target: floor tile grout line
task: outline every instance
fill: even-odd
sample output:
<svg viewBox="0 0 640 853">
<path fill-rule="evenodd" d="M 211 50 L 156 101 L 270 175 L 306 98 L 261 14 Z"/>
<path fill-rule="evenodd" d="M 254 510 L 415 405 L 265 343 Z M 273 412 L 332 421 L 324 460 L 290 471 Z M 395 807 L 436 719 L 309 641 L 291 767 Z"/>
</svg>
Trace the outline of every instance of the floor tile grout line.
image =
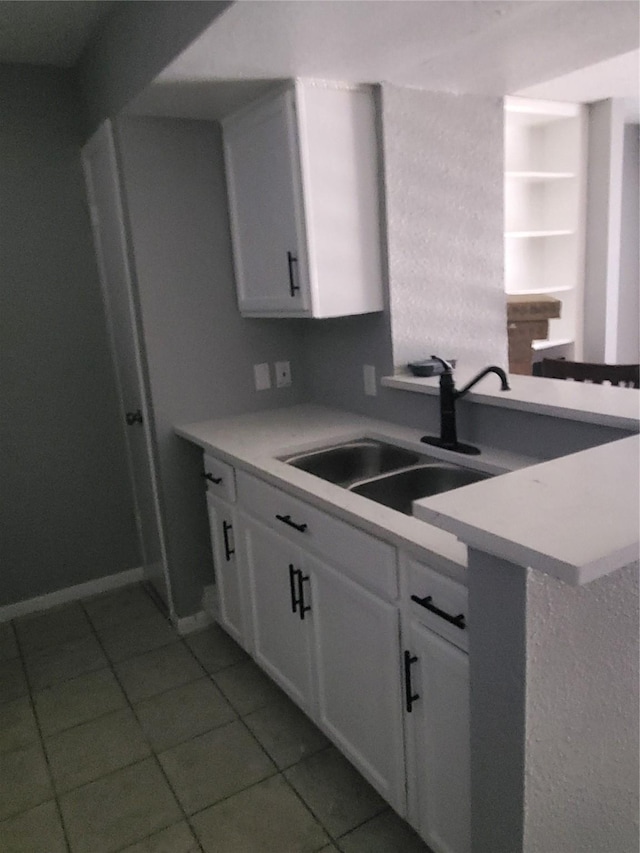
<svg viewBox="0 0 640 853">
<path fill-rule="evenodd" d="M 151 751 L 151 755 L 146 760 L 150 758 L 153 759 L 159 771 L 174 799 L 184 819 L 201 851 L 203 850 L 202 846 L 193 826 L 185 809 L 162 765 L 159 758 L 159 754 L 154 748 L 141 725 L 135 710 L 134 706 L 126 692 L 123 685 L 118 677 L 118 674 L 115 670 L 115 665 L 111 663 L 112 672 L 124 695 L 127 703 L 134 715 L 141 729 L 144 738 Z M 138 843 L 150 837 L 149 835 L 142 838 L 137 841 L 131 842 L 128 846 L 132 843 Z M 200 666 L 204 669 L 198 660 L 197 662 Z M 189 648 L 189 652 L 195 657 L 193 654 Z M 163 827 L 160 831 L 169 827 Z M 100 638 L 98 636 L 98 642 L 100 642 Z M 209 675 L 205 671 L 205 676 Z M 154 832 L 153 834 L 158 834 Z M 126 845 L 125 848 L 120 849 L 126 849 Z"/>
<path fill-rule="evenodd" d="M 128 706 L 134 715 L 142 732 L 144 739 L 152 753 L 142 761 L 146 761 L 152 759 L 159 770 L 181 813 L 200 847 L 199 839 L 197 837 L 179 798 L 162 766 L 158 755 L 151 744 L 139 721 L 134 708 L 125 690 L 123 685 L 118 677 L 118 674 L 115 670 L 115 665 L 110 661 L 113 674 L 124 695 Z M 148 835 L 142 838 L 132 841 L 122 849 L 126 849 L 126 846 L 131 846 L 131 844 L 139 843 L 152 836 Z M 157 832 L 161 831 L 171 825 L 170 823 L 169 825 L 161 828 Z M 100 638 L 98 637 L 98 642 L 102 645 L 100 642 Z M 119 771 L 115 770 L 114 773 Z M 102 776 L 101 779 L 106 777 Z M 151 834 L 156 834 L 155 832 Z"/>
<path fill-rule="evenodd" d="M 158 751 L 142 729 L 142 735 L 147 746 L 150 750 L 150 755 L 132 762 L 82 785 L 64 792 L 65 794 L 96 782 L 122 770 L 153 758 L 168 786 L 186 823 L 196 839 L 196 843 L 200 846 L 200 840 L 191 822 L 191 818 L 210 808 L 271 779 L 281 776 L 286 785 L 295 795 L 300 802 L 326 834 L 329 840 L 323 846 L 330 843 L 341 849 L 339 839 L 361 827 L 390 808 L 388 805 L 349 830 L 341 836 L 335 836 L 331 833 L 309 805 L 293 786 L 285 776 L 285 772 L 290 770 L 310 756 L 305 755 L 296 762 L 283 768 L 278 767 L 275 760 L 249 727 L 244 718 L 274 703 L 268 700 L 257 708 L 253 708 L 249 711 L 243 713 L 235 705 L 215 679 L 215 674 L 247 661 L 240 660 L 220 668 L 210 673 L 189 645 L 187 641 L 189 634 L 185 637 L 177 635 L 176 640 L 184 645 L 200 667 L 202 671 L 202 675 L 189 681 L 140 700 L 139 702 L 133 703 L 127 694 L 115 670 L 116 665 L 154 651 L 164 648 L 164 645 L 120 661 L 112 661 L 106 653 L 97 629 L 83 606 L 84 612 L 88 620 L 92 632 L 107 659 L 107 664 L 94 672 L 104 669 L 111 669 L 112 674 L 123 693 L 126 706 L 132 711 L 136 720 L 141 725 L 136 711 L 136 706 L 157 698 L 175 689 L 200 680 L 205 677 L 211 681 L 228 703 L 235 716 L 233 720 L 227 721 L 206 731 L 166 748 Z M 211 732 L 232 722 L 240 722 L 251 738 L 273 765 L 275 772 L 252 784 L 206 806 L 191 815 L 187 814 L 159 759 L 160 754 Z M 29 701 L 34 715 L 50 778 L 53 778 L 44 742 L 44 736 L 35 709 L 33 692 L 30 683 L 27 678 L 27 684 L 29 692 Z M 54 798 L 65 836 L 65 842 L 69 851 L 70 845 L 61 811 L 56 788 L 52 785 L 54 792 Z M 81 725 L 101 719 L 124 708 L 120 708 L 100 715 L 92 720 L 77 724 Z M 314 755 L 331 748 L 336 748 L 330 743 L 309 754 Z M 53 737 L 78 726 L 74 726 L 48 736 Z M 152 835 L 159 833 L 173 825 L 173 824 L 155 831 Z M 26 670 L 24 659 L 20 653 L 21 666 Z M 123 850 L 132 843 L 140 843 L 135 840 L 119 850 Z M 73 678 L 78 678 L 91 673 L 87 672 Z M 16 635 L 15 626 L 11 627 Z M 145 836 L 141 841 L 152 836 Z M 21 646 L 18 645 L 19 651 L 22 651 Z M 65 682 L 74 679 L 64 679 Z M 51 686 L 63 683 L 62 681 Z M 81 599 L 80 605 L 84 604 Z M 249 656 L 248 660 L 252 660 Z"/>
<path fill-rule="evenodd" d="M 28 690 L 28 697 L 31 709 L 38 732 L 39 738 L 39 742 L 45 762 L 52 792 L 52 797 L 62 830 L 67 853 L 71 852 L 71 846 L 66 826 L 64 820 L 58 794 L 54 781 L 54 777 L 39 719 L 37 714 L 33 692 L 31 684 L 27 674 L 26 662 L 24 658 L 22 646 L 19 640 L 18 633 L 14 625 L 13 627 L 18 649 L 20 659 L 24 672 Z M 30 809 L 26 809 L 19 813 L 26 813 Z"/>
</svg>

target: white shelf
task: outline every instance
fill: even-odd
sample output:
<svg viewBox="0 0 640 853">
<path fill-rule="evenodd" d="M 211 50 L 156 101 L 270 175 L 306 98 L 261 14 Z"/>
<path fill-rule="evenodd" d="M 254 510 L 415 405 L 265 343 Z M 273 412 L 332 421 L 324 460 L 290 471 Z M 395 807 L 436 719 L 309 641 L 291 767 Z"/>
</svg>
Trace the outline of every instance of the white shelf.
<svg viewBox="0 0 640 853">
<path fill-rule="evenodd" d="M 534 230 L 512 231 L 506 231 L 505 236 L 512 238 L 538 238 L 562 236 L 568 236 L 573 235 L 576 231 L 569 229 L 559 229 L 555 230 Z"/>
<path fill-rule="evenodd" d="M 573 344 L 574 340 L 570 338 L 559 338 L 557 339 L 534 340 L 532 344 L 533 350 L 540 351 L 560 346 Z"/>
<path fill-rule="evenodd" d="M 526 181 L 549 181 L 571 179 L 577 177 L 574 172 L 537 171 L 517 171 L 514 170 L 505 172 L 505 178 L 510 179 Z"/>
<path fill-rule="evenodd" d="M 508 295 L 527 295 L 550 294 L 565 292 L 572 292 L 575 288 L 571 285 L 567 286 L 549 287 L 538 287 L 517 289 L 513 288 L 506 288 L 505 292 Z"/>
</svg>

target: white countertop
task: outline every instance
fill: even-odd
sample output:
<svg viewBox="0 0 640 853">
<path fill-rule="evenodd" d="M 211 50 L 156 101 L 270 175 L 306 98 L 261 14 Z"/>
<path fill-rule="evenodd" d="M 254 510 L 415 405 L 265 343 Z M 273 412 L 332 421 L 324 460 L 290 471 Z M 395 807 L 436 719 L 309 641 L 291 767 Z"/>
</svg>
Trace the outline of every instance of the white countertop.
<svg viewBox="0 0 640 853">
<path fill-rule="evenodd" d="M 632 436 L 614 442 L 520 470 L 458 490 L 414 502 L 414 515 L 453 533 L 469 545 L 488 552 L 515 563 L 540 570 L 570 584 L 583 584 L 638 560 L 640 532 L 639 495 L 640 471 L 640 437 Z"/>
<path fill-rule="evenodd" d="M 175 427 L 176 433 L 215 455 L 276 485 L 284 487 L 293 494 L 354 524 L 364 530 L 427 559 L 440 571 L 466 583 L 466 546 L 444 530 L 376 503 L 286 464 L 276 458 L 361 437 L 386 438 L 430 456 L 459 461 L 456 455 L 420 444 L 419 439 L 423 432 L 345 412 L 312 405 L 301 405 L 292 407 Z M 468 465 L 490 473 L 500 473 L 535 463 L 533 459 L 483 448 L 482 459 L 475 458 Z"/>
<path fill-rule="evenodd" d="M 528 376 L 509 374 L 510 392 L 501 392 L 499 378 L 491 374 L 483 379 L 462 399 L 488 405 L 527 411 L 624 429 L 637 430 L 640 419 L 640 390 Z M 381 384 L 388 387 L 419 393 L 435 395 L 439 394 L 439 378 L 420 378 L 405 373 L 382 378 Z M 461 388 L 478 373 L 479 369 L 462 366 L 455 368 L 454 375 L 457 388 Z"/>
<path fill-rule="evenodd" d="M 535 568 L 571 584 L 582 584 L 638 559 L 639 523 L 638 506 L 640 437 L 633 436 L 545 463 L 484 447 L 481 457 L 467 457 L 419 444 L 419 431 L 345 412 L 312 405 L 302 405 L 175 427 L 177 434 L 212 453 L 371 533 L 430 561 L 439 570 L 465 583 L 466 544 L 524 566 Z M 394 511 L 282 462 L 276 458 L 361 437 L 385 438 L 418 451 L 501 476 L 415 502 L 413 517 Z"/>
</svg>

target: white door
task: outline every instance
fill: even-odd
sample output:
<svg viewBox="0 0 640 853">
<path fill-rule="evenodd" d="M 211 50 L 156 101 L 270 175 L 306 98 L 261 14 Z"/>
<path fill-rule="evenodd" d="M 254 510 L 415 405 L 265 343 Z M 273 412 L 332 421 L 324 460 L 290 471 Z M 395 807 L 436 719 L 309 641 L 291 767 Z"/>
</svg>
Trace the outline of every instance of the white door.
<svg viewBox="0 0 640 853">
<path fill-rule="evenodd" d="M 288 92 L 223 123 L 224 143 L 238 298 L 241 311 L 302 312 L 309 304 L 304 251 L 300 177 L 294 96 L 293 92 Z"/>
<path fill-rule="evenodd" d="M 406 814 L 399 622 L 397 607 L 379 598 L 320 561 L 307 557 L 307 564 L 313 577 L 315 638 L 318 675 L 318 719 L 345 754 L 399 814 Z"/>
<path fill-rule="evenodd" d="M 237 535 L 234 510 L 225 503 L 214 498 L 211 494 L 207 494 L 207 498 L 217 592 L 218 610 L 218 620 L 224 629 L 240 644 L 246 648 L 247 642 L 243 604 L 247 597 L 245 591 L 244 580 L 236 546 Z"/>
<path fill-rule="evenodd" d="M 82 153 L 95 247 L 119 394 L 123 429 L 125 433 L 134 496 L 137 525 L 146 580 L 151 584 L 168 610 L 172 612 L 160 518 L 151 437 L 151 428 L 148 401 L 142 372 L 140 336 L 133 292 L 133 283 L 123 214 L 115 148 L 111 126 L 107 120 L 84 147 Z"/>
<path fill-rule="evenodd" d="M 470 853 L 470 744 L 469 721 L 469 676 L 468 655 L 416 622 L 411 622 L 409 631 L 406 690 L 414 697 L 410 703 L 411 711 L 406 713 L 409 819 L 435 853 Z"/>
<path fill-rule="evenodd" d="M 310 580 L 304 569 L 301 551 L 261 523 L 242 515 L 240 529 L 243 540 L 243 550 L 246 559 L 252 605 L 254 652 L 255 658 L 266 671 L 291 697 L 301 708 L 309 713 L 313 711 L 313 676 L 310 651 L 312 631 L 312 608 Z"/>
</svg>

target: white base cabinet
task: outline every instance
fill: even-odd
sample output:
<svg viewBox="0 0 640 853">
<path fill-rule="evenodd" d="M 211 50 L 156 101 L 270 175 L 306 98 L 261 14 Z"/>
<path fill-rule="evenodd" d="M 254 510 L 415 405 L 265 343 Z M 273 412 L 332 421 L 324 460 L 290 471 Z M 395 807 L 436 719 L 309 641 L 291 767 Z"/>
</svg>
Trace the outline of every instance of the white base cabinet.
<svg viewBox="0 0 640 853">
<path fill-rule="evenodd" d="M 258 664 L 315 722 L 391 806 L 410 822 L 435 853 L 470 853 L 470 767 L 467 593 L 464 587 L 378 539 L 249 474 L 207 456 L 208 502 L 218 589 L 220 624 L 252 654 Z"/>
<path fill-rule="evenodd" d="M 345 575 L 333 561 L 339 552 L 347 562 L 354 553 L 367 552 L 370 566 L 385 566 L 389 557 L 389 546 L 247 475 L 239 476 L 239 503 L 273 520 L 275 528 L 243 511 L 238 518 L 247 566 L 252 605 L 255 659 L 318 725 L 375 788 L 403 817 L 406 813 L 398 607 Z"/>
<path fill-rule="evenodd" d="M 304 711 L 312 715 L 314 710 L 314 682 L 311 650 L 313 613 L 308 601 L 310 597 L 309 578 L 304 572 L 302 555 L 294 545 L 261 523 L 242 514 L 240 518 L 244 553 L 246 559 L 253 620 L 254 652 L 255 659 Z"/>
<path fill-rule="evenodd" d="M 313 581 L 313 602 L 318 688 L 318 721 L 322 728 L 387 801 L 401 814 L 405 815 L 405 784 L 399 651 L 399 616 L 396 604 L 385 601 L 356 584 L 329 565 L 314 558 L 308 558 L 305 564 Z"/>
<path fill-rule="evenodd" d="M 406 720 L 407 767 L 409 799 L 408 819 L 435 853 L 470 853 L 470 766 L 469 743 L 469 676 L 468 655 L 416 622 L 410 625 L 406 639 L 407 650 L 410 654 L 410 689 L 415 696 Z"/>
<path fill-rule="evenodd" d="M 405 680 L 405 735 L 409 821 L 435 853 L 471 853 L 470 815 L 470 746 L 467 590 L 459 584 L 438 574 L 421 563 L 402 554 L 400 561 L 401 578 L 403 657 Z"/>
</svg>

